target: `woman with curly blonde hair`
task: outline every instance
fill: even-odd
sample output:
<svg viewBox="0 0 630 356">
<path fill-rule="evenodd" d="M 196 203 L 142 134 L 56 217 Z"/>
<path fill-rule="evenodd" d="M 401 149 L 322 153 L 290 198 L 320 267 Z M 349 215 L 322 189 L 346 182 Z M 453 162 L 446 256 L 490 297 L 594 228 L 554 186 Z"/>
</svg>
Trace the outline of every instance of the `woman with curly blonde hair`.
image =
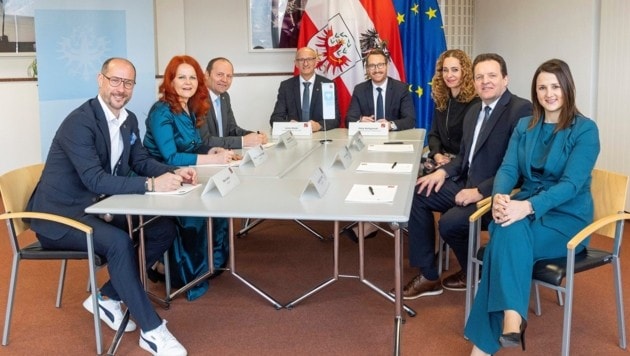
<svg viewBox="0 0 630 356">
<path fill-rule="evenodd" d="M 479 100 L 474 90 L 472 63 L 467 54 L 460 49 L 451 49 L 442 53 L 436 63 L 436 69 L 432 81 L 432 96 L 435 106 L 431 129 L 428 135 L 429 154 L 424 164 L 424 173 L 429 173 L 438 167 L 447 163 L 459 153 L 460 143 L 462 137 L 464 116 L 469 107 Z"/>
</svg>

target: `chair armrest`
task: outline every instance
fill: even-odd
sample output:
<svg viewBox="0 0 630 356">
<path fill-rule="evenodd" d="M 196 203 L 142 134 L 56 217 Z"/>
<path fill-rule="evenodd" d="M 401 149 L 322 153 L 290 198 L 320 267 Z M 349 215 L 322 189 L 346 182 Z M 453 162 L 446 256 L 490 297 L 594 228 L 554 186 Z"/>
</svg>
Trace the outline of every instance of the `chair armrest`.
<svg viewBox="0 0 630 356">
<path fill-rule="evenodd" d="M 92 227 L 72 219 L 65 217 L 57 215 L 47 213 L 35 212 L 9 212 L 0 215 L 0 220 L 15 219 L 39 219 L 51 221 L 63 224 L 72 227 L 85 233 L 91 236 L 93 231 Z"/>
<path fill-rule="evenodd" d="M 477 203 L 478 204 L 478 208 L 474 213 L 469 216 L 469 222 L 473 222 L 479 219 L 489 211 L 492 205 L 492 204 L 488 203 L 490 202 L 490 197 L 489 197 Z M 479 203 L 485 200 L 489 200 L 486 204 L 479 207 Z"/>
<path fill-rule="evenodd" d="M 575 235 L 567 244 L 567 250 L 574 251 L 577 246 L 585 239 L 598 230 L 602 227 L 615 222 L 622 220 L 630 219 L 630 213 L 621 213 L 617 214 L 612 214 L 595 221 L 587 226 Z"/>
</svg>

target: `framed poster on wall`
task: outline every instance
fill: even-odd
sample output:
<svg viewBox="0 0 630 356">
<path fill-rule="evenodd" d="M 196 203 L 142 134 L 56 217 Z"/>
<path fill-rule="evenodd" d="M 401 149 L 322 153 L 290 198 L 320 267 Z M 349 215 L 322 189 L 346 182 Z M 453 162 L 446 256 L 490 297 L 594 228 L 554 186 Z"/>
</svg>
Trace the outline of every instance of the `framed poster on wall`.
<svg viewBox="0 0 630 356">
<path fill-rule="evenodd" d="M 0 0 L 0 54 L 13 54 L 35 52 L 35 37 L 33 3 L 34 0 Z"/>
<path fill-rule="evenodd" d="M 248 0 L 249 30 L 249 46 L 248 50 L 251 52 L 268 51 L 293 51 L 297 46 L 301 19 L 307 0 Z"/>
</svg>

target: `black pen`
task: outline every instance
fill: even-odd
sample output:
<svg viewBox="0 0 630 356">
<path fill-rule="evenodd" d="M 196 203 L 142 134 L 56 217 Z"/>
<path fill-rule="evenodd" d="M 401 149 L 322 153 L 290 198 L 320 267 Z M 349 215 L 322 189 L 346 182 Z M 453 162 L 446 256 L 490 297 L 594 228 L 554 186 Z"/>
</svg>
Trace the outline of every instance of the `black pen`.
<svg viewBox="0 0 630 356">
<path fill-rule="evenodd" d="M 397 164 L 397 162 L 394 162 L 391 167 L 391 169 L 394 169 Z"/>
<path fill-rule="evenodd" d="M 370 186 L 368 186 L 369 192 L 372 194 L 370 195 L 374 195 L 374 191 L 372 187 Z"/>
<path fill-rule="evenodd" d="M 402 144 L 405 142 L 399 141 L 392 141 L 388 142 L 384 142 L 383 144 Z"/>
</svg>

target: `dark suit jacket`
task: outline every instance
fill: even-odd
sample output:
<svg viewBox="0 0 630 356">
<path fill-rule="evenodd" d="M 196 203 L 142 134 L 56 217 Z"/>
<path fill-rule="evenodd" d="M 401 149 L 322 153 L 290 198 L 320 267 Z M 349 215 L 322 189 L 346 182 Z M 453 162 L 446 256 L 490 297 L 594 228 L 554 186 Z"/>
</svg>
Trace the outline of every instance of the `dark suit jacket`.
<svg viewBox="0 0 630 356">
<path fill-rule="evenodd" d="M 519 97 L 506 90 L 500 98 L 492 111 L 487 123 L 480 132 L 475 148 L 475 152 L 470 167 L 468 165 L 468 158 L 470 154 L 476 123 L 482 107 L 482 102 L 478 102 L 469 108 L 464 118 L 463 135 L 459 155 L 443 167 L 452 180 L 464 179 L 466 188 L 477 187 L 480 193 L 485 197 L 491 194 L 495 175 L 503 160 L 511 134 L 520 118 L 531 115 L 532 111 L 532 104 L 527 100 Z"/>
<path fill-rule="evenodd" d="M 242 148 L 242 136 L 246 135 L 252 132 L 241 128 L 237 125 L 232 109 L 230 96 L 227 92 L 220 95 L 221 101 L 221 108 L 222 124 L 224 136 L 220 138 L 219 134 L 216 115 L 213 107 L 214 103 L 211 103 L 211 108 L 206 116 L 204 124 L 199 128 L 201 137 L 205 145 L 212 147 L 218 147 L 238 149 Z"/>
<path fill-rule="evenodd" d="M 84 209 L 106 196 L 116 194 L 144 194 L 146 177 L 159 176 L 174 168 L 161 163 L 151 157 L 142 145 L 136 116 L 130 112 L 125 122 L 120 128 L 124 149 L 113 175 L 110 166 L 111 147 L 108 126 L 104 113 L 97 98 L 89 100 L 73 111 L 61 124 L 52 142 L 41 179 L 29 203 L 29 210 L 34 211 L 51 213 L 77 219 L 85 214 Z M 31 226 L 33 230 L 51 239 L 60 239 L 71 228 L 54 223 L 35 219 Z"/>
<path fill-rule="evenodd" d="M 301 102 L 301 94 L 300 79 L 298 75 L 281 82 L 278 92 L 277 99 L 273 112 L 270 119 L 270 126 L 275 122 L 288 122 L 292 120 L 302 121 Z M 340 115 L 338 101 L 337 89 L 335 87 L 335 120 L 327 119 L 324 126 L 321 88 L 322 83 L 331 83 L 332 81 L 320 75 L 316 75 L 310 105 L 310 119 L 317 122 L 322 126 L 322 131 L 339 127 L 340 119 Z"/>
<path fill-rule="evenodd" d="M 385 98 L 385 116 L 388 121 L 393 121 L 397 127 L 397 130 L 404 130 L 414 128 L 416 123 L 415 108 L 407 85 L 388 76 Z M 372 80 L 368 80 L 355 86 L 346 118 L 346 122 L 353 122 L 357 121 L 363 116 L 370 116 L 375 114 Z"/>
</svg>

